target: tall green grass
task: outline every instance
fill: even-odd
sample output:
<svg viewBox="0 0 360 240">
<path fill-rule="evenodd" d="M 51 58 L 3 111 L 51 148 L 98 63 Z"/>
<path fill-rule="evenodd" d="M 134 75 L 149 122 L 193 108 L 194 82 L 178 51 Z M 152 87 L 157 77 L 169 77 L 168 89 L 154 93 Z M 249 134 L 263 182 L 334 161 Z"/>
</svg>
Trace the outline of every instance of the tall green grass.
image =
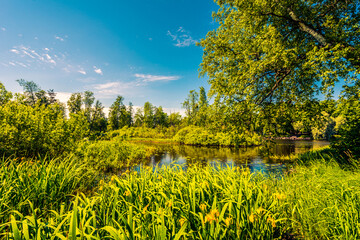
<svg viewBox="0 0 360 240">
<path fill-rule="evenodd" d="M 6 225 L 12 231 L 5 236 L 11 239 L 33 239 L 38 237 L 57 239 L 74 239 L 78 238 L 95 239 L 296 239 L 356 239 L 360 237 L 360 172 L 356 170 L 349 171 L 342 169 L 335 161 L 329 162 L 314 161 L 306 166 L 296 166 L 281 178 L 267 177 L 261 174 L 254 174 L 243 168 L 227 168 L 220 171 L 210 167 L 188 167 L 186 171 L 181 170 L 182 165 L 154 170 L 145 167 L 138 172 L 127 172 L 120 176 L 114 176 L 107 182 L 100 181 L 95 196 L 91 197 L 80 194 L 68 207 L 64 207 L 57 211 L 52 211 L 46 216 L 36 219 L 36 209 L 30 214 L 12 214 Z"/>
<path fill-rule="evenodd" d="M 93 183 L 94 175 L 88 171 L 85 165 L 77 163 L 73 157 L 69 157 L 64 159 L 58 159 L 48 160 L 45 158 L 35 160 L 15 159 L 0 159 L 0 232 L 4 232 L 4 227 L 1 223 L 7 222 L 14 210 L 24 215 L 33 214 L 35 208 L 39 215 L 46 215 L 49 210 L 59 210 L 64 203 L 69 204 L 76 192 L 85 192 L 89 189 Z"/>
</svg>

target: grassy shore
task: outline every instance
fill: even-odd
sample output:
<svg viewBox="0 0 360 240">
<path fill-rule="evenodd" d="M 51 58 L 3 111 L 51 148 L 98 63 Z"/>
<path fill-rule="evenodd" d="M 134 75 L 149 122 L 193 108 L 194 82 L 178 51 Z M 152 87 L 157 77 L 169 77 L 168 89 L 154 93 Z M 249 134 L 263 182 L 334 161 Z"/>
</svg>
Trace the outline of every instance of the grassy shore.
<svg viewBox="0 0 360 240">
<path fill-rule="evenodd" d="M 16 239 L 31 239 L 40 238 L 63 239 L 195 239 L 356 239 L 360 237 L 360 171 L 353 167 L 345 169 L 329 156 L 322 156 L 319 150 L 315 153 L 308 153 L 306 164 L 298 164 L 280 178 L 251 173 L 245 168 L 228 168 L 219 170 L 209 167 L 187 166 L 186 171 L 182 170 L 184 166 L 176 166 L 158 169 L 143 168 L 138 172 L 127 172 L 98 181 L 92 175 L 81 170 L 85 167 L 69 160 L 60 165 L 54 163 L 59 160 L 53 160 L 48 163 L 32 163 L 31 171 L 22 163 L 4 161 L 1 176 L 1 192 L 7 191 L 6 198 L 2 198 L 0 231 L 3 238 Z M 92 191 L 86 190 L 92 187 Z"/>
</svg>

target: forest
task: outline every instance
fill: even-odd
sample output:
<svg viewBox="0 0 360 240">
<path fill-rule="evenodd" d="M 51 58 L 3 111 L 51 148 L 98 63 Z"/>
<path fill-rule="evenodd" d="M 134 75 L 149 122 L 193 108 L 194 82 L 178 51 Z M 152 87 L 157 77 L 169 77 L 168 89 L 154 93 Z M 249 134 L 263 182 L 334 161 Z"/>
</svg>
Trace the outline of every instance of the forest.
<svg viewBox="0 0 360 240">
<path fill-rule="evenodd" d="M 190 91 L 182 104 L 185 115 L 175 112 L 167 114 L 162 107 L 147 102 L 141 107 L 135 107 L 122 96 L 117 96 L 106 115 L 102 104 L 91 91 L 74 92 L 66 103 L 58 101 L 55 90 L 43 90 L 35 81 L 20 79 L 16 80 L 23 89 L 22 93 L 11 93 L 0 81 L 0 239 L 358 239 L 360 235 L 360 85 L 359 77 L 360 53 L 359 40 L 360 2 L 328 0 L 236 1 L 222 0 L 216 2 L 220 9 L 212 15 L 218 26 L 196 45 L 204 49 L 199 75 L 207 77 L 210 87 L 208 92 L 202 87 Z M 159 149 L 147 142 L 200 147 L 242 149 L 254 147 L 267 148 L 272 141 L 290 138 L 294 140 L 321 140 L 331 143 L 327 147 L 286 157 L 286 170 L 280 174 L 251 171 L 247 165 L 223 167 L 190 160 L 184 165 L 153 166 L 148 164 L 151 158 L 159 154 Z M 341 93 L 335 96 L 334 89 L 342 83 Z M 266 156 L 272 159 L 285 156 Z"/>
</svg>

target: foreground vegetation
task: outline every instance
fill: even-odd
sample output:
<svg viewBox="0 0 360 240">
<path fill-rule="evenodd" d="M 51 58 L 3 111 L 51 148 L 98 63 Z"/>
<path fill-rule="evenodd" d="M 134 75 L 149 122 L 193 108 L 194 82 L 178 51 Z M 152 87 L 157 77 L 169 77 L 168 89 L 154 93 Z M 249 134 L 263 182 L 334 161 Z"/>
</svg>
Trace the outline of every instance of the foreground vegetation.
<svg viewBox="0 0 360 240">
<path fill-rule="evenodd" d="M 36 162 L 32 163 L 26 162 L 20 163 L 2 162 L 1 179 L 2 183 L 2 202 L 0 231 L 3 238 L 16 239 L 31 239 L 40 238 L 63 239 L 89 238 L 96 239 L 194 239 L 271 239 L 275 238 L 290 239 L 304 238 L 309 239 L 359 239 L 360 207 L 360 173 L 358 169 L 345 170 L 328 155 L 313 153 L 306 157 L 322 156 L 304 165 L 296 165 L 281 177 L 250 172 L 245 168 L 236 167 L 217 170 L 210 167 L 188 166 L 186 171 L 181 170 L 182 166 L 175 165 L 167 168 L 155 169 L 144 167 L 138 172 L 129 171 L 100 180 L 82 171 L 82 167 L 69 168 L 70 160 L 58 166 L 56 159 L 47 164 Z M 90 186 L 94 187 L 92 191 L 86 191 Z"/>
</svg>

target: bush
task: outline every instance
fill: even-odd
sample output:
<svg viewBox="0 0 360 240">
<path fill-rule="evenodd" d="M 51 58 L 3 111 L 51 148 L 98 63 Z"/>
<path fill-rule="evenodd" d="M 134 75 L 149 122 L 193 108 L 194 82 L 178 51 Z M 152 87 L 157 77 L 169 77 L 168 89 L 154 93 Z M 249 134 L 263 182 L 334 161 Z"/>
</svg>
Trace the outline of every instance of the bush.
<svg viewBox="0 0 360 240">
<path fill-rule="evenodd" d="M 65 119 L 63 110 L 61 106 L 57 104 L 47 106 L 38 104 L 33 107 L 16 102 L 10 101 L 0 107 L 0 154 L 7 155 L 16 154 L 16 156 L 29 156 L 46 155 L 55 156 L 64 152 L 70 151 L 75 148 L 77 142 L 87 136 L 88 126 L 86 119 L 83 115 L 74 115 L 69 120 Z"/>
</svg>

